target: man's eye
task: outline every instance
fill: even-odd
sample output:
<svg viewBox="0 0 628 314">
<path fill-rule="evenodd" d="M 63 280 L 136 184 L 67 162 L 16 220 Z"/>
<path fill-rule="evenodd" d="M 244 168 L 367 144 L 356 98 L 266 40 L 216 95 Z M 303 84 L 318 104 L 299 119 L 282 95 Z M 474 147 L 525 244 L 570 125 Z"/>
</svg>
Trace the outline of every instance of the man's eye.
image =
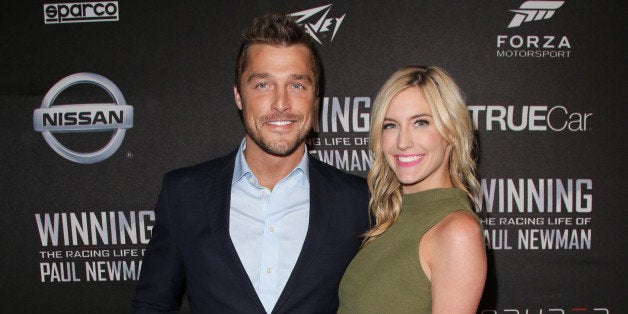
<svg viewBox="0 0 628 314">
<path fill-rule="evenodd" d="M 268 86 L 269 85 L 265 82 L 261 82 L 263 83 L 259 83 L 255 85 L 255 88 L 267 88 Z"/>
<path fill-rule="evenodd" d="M 297 89 L 303 89 L 306 88 L 302 85 L 304 84 L 298 83 L 294 83 L 293 85 L 292 83 L 292 88 Z"/>
</svg>

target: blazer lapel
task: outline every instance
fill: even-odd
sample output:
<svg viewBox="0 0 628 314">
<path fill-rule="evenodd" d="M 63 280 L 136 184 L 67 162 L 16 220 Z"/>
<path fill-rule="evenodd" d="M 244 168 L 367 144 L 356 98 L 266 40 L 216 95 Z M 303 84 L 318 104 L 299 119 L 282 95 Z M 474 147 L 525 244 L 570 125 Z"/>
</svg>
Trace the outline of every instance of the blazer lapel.
<svg viewBox="0 0 628 314">
<path fill-rule="evenodd" d="M 230 154 L 223 165 L 222 165 L 213 173 L 208 173 L 205 197 L 205 202 L 208 212 L 210 231 L 209 237 L 211 241 L 218 244 L 218 247 L 221 252 L 216 252 L 223 257 L 224 263 L 233 274 L 234 278 L 238 278 L 238 284 L 261 310 L 265 310 L 240 260 L 229 234 L 230 200 L 231 188 L 236 152 Z"/>
<path fill-rule="evenodd" d="M 334 182 L 320 171 L 320 165 L 312 161 L 313 157 L 309 156 L 310 192 L 310 212 L 308 229 L 304 243 L 299 256 L 292 272 L 274 308 L 273 312 L 281 307 L 288 299 L 298 286 L 309 265 L 312 261 L 319 253 L 321 245 L 321 235 L 323 235 L 329 224 L 331 213 L 329 206 L 325 206 L 329 201 L 329 196 L 334 194 Z"/>
</svg>

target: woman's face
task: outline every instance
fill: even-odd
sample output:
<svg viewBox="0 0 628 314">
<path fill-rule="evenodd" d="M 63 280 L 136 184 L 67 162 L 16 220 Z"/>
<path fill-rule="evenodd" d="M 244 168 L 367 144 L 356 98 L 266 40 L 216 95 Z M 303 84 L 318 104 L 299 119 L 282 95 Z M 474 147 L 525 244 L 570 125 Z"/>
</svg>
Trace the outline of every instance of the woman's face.
<svg viewBox="0 0 628 314">
<path fill-rule="evenodd" d="M 453 187 L 448 170 L 448 163 L 450 147 L 435 127 L 431 109 L 425 98 L 421 89 L 417 87 L 410 87 L 401 92 L 393 98 L 385 115 L 381 140 L 382 150 L 388 164 L 402 184 L 404 193 L 413 193 L 435 188 Z"/>
</svg>

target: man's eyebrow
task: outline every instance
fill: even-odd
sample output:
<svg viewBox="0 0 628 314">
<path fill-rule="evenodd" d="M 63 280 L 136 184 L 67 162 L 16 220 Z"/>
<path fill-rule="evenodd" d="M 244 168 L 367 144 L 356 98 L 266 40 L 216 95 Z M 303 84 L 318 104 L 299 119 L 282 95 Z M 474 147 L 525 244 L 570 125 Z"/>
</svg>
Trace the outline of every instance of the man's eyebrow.
<svg viewBox="0 0 628 314">
<path fill-rule="evenodd" d="M 313 81 L 311 76 L 306 74 L 292 74 L 289 76 L 293 79 L 298 80 L 305 80 L 309 82 L 310 84 Z"/>
<path fill-rule="evenodd" d="M 251 74 L 247 79 L 247 82 L 249 82 L 255 79 L 263 79 L 267 78 L 271 76 L 269 73 L 253 73 L 255 74 Z"/>
<path fill-rule="evenodd" d="M 247 82 L 251 82 L 253 80 L 261 79 L 265 79 L 270 77 L 273 76 L 269 73 L 263 72 L 265 73 L 254 73 L 247 77 Z M 312 83 L 313 81 L 312 77 L 310 75 L 304 74 L 291 74 L 290 73 L 289 78 L 295 80 L 304 80 L 308 82 L 308 83 Z"/>
</svg>

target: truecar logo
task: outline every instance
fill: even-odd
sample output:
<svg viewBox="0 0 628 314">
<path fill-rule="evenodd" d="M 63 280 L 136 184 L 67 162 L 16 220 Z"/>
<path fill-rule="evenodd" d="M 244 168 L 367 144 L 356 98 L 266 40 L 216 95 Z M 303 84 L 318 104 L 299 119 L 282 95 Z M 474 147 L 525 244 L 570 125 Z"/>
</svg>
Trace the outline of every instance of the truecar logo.
<svg viewBox="0 0 628 314">
<path fill-rule="evenodd" d="M 41 132 L 48 145 L 56 152 L 63 157 L 74 162 L 85 164 L 97 163 L 106 159 L 113 155 L 121 145 L 125 135 L 126 129 L 133 127 L 133 107 L 127 104 L 121 92 L 115 84 L 108 79 L 100 75 L 92 73 L 77 73 L 64 78 L 55 84 L 44 97 L 40 108 L 34 110 L 33 121 L 35 131 Z M 53 133 L 88 132 L 101 132 L 104 131 L 114 131 L 111 139 L 104 147 L 93 152 L 78 152 L 68 148 L 56 139 Z M 90 84 L 104 89 L 113 99 L 114 103 L 97 103 L 52 105 L 57 97 L 66 89 L 77 84 Z"/>
</svg>

